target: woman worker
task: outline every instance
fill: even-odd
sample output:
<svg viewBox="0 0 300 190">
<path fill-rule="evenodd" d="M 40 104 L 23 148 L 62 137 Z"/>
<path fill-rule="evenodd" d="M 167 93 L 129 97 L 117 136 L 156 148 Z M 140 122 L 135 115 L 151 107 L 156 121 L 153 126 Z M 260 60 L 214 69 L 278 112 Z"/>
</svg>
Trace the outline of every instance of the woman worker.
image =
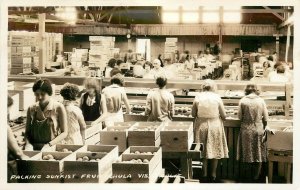
<svg viewBox="0 0 300 190">
<path fill-rule="evenodd" d="M 28 156 L 24 154 L 20 147 L 19 147 L 17 142 L 15 138 L 12 130 L 9 125 L 8 127 L 7 125 L 7 144 L 8 148 L 7 165 L 7 178 L 9 183 L 12 182 L 16 182 L 10 178 L 13 175 L 17 175 L 16 160 L 16 159 L 20 159 L 23 160 L 29 158 Z M 8 114 L 10 111 L 10 109 L 13 104 L 13 99 L 9 96 L 8 95 L 7 102 Z"/>
<path fill-rule="evenodd" d="M 175 102 L 173 94 L 166 90 L 167 78 L 164 76 L 160 76 L 156 78 L 156 84 L 158 85 L 159 89 L 154 90 L 148 94 L 147 98 L 145 115 L 148 116 L 148 121 L 157 121 L 161 122 L 166 121 L 171 121 L 174 114 L 174 106 Z"/>
<path fill-rule="evenodd" d="M 245 91 L 246 96 L 241 99 L 239 103 L 238 116 L 241 122 L 240 132 L 238 140 L 237 155 L 237 159 L 244 163 L 250 163 L 255 170 L 252 180 L 256 181 L 259 179 L 262 162 L 267 162 L 267 153 L 266 144 L 263 139 L 264 139 L 265 129 L 267 125 L 268 117 L 268 112 L 266 104 L 264 100 L 259 96 L 259 92 L 256 84 L 247 84 Z"/>
<path fill-rule="evenodd" d="M 103 121 L 105 121 L 105 125 L 108 127 L 113 126 L 114 122 L 124 122 L 124 120 L 122 108 L 122 103 L 124 103 L 126 107 L 126 113 L 130 113 L 131 108 L 130 107 L 129 103 L 125 90 L 123 86 L 124 82 L 124 79 L 122 74 L 119 73 L 112 76 L 111 81 L 111 85 L 104 88 L 103 91 L 103 95 L 106 99 L 107 109 L 107 113 L 104 114 L 98 119 L 92 123 L 93 125 Z"/>
<path fill-rule="evenodd" d="M 83 94 L 81 98 L 80 105 L 84 118 L 84 120 L 88 122 L 92 122 L 100 118 L 101 114 L 107 113 L 106 100 L 100 93 L 100 83 L 97 79 L 93 78 L 88 78 L 84 81 L 84 85 L 86 89 L 86 93 Z"/>
<path fill-rule="evenodd" d="M 192 109 L 192 115 L 195 119 L 194 128 L 195 126 L 195 143 L 203 143 L 204 147 L 203 156 L 203 179 L 199 178 L 201 182 L 216 182 L 216 174 L 217 170 L 218 160 L 224 158 L 228 158 L 228 149 L 224 130 L 223 121 L 226 118 L 224 106 L 220 96 L 216 92 L 216 85 L 214 81 L 210 80 L 205 80 L 202 88 L 203 92 L 199 93 L 195 98 Z M 211 169 L 208 177 L 207 175 L 208 159 L 211 163 Z"/>
<path fill-rule="evenodd" d="M 51 96 L 53 92 L 50 80 L 39 80 L 34 83 L 33 87 L 33 91 L 38 101 L 37 103 L 29 107 L 27 113 L 27 117 L 25 135 L 25 150 L 37 150 L 46 149 L 54 145 L 59 143 L 66 138 L 68 133 L 67 120 L 67 115 L 64 106 L 60 103 L 54 100 Z"/>
</svg>

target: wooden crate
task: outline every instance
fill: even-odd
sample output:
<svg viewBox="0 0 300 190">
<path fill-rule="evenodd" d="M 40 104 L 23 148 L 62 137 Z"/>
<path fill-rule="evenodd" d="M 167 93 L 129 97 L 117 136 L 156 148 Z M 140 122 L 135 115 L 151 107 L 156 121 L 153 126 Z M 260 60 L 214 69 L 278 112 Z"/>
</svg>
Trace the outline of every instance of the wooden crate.
<svg viewBox="0 0 300 190">
<path fill-rule="evenodd" d="M 63 149 L 67 149 L 68 151 L 72 151 L 68 153 L 76 152 L 80 152 L 82 150 L 86 150 L 86 147 L 82 145 L 77 145 L 61 144 L 57 144 L 51 147 L 44 151 L 49 152 L 63 152 Z"/>
<path fill-rule="evenodd" d="M 112 163 L 118 159 L 118 146 L 87 146 L 87 149 L 92 152 L 76 152 L 76 161 L 65 161 L 64 166 L 64 174 L 72 176 L 71 178 L 66 178 L 63 182 L 70 183 L 103 183 L 107 181 L 111 177 L 112 173 Z M 78 158 L 82 158 L 83 156 L 87 156 L 91 159 L 101 159 L 98 161 L 77 161 Z"/>
<path fill-rule="evenodd" d="M 278 122 L 277 124 L 273 123 L 273 124 L 268 125 L 271 129 L 275 130 L 275 134 L 268 133 L 267 144 L 268 149 L 285 151 L 292 150 L 293 150 L 293 131 L 283 131 L 284 129 L 288 127 L 292 127 L 291 123 L 282 123 Z"/>
<path fill-rule="evenodd" d="M 95 125 L 93 125 L 92 127 L 91 122 L 86 122 L 85 138 L 88 139 L 88 138 L 93 136 L 94 135 L 99 133 L 102 129 L 102 123 Z"/>
<path fill-rule="evenodd" d="M 85 144 L 88 145 L 95 145 L 100 142 L 100 135 L 101 134 L 97 133 L 96 134 L 86 139 L 85 140 Z"/>
<path fill-rule="evenodd" d="M 114 126 L 110 127 L 109 126 L 106 130 L 100 131 L 100 134 L 101 144 L 108 145 L 118 145 L 120 153 L 126 150 L 128 146 L 127 140 L 128 134 L 128 130 L 136 123 L 134 122 L 125 122 L 123 123 L 115 123 Z"/>
<path fill-rule="evenodd" d="M 193 123 L 191 122 L 169 122 L 168 125 L 163 128 L 160 133 L 162 150 L 164 152 L 188 152 L 193 142 Z"/>
<path fill-rule="evenodd" d="M 157 160 L 156 160 L 154 155 L 146 155 L 126 154 L 122 154 L 119 159 L 118 162 L 113 163 L 112 166 L 112 177 L 113 183 L 155 183 L 162 170 L 162 162 L 157 163 Z M 129 161 L 133 159 L 148 159 L 150 163 L 134 163 L 122 162 L 125 161 Z"/>
<path fill-rule="evenodd" d="M 27 160 L 18 161 L 18 174 L 26 176 L 35 176 L 38 178 L 32 179 L 24 180 L 24 182 L 31 183 L 57 183 L 62 182 L 60 175 L 62 174 L 64 166 L 64 161 L 67 160 L 75 160 L 75 154 L 70 153 L 58 152 L 41 152 L 32 157 Z M 53 155 L 54 158 L 57 159 L 56 161 L 42 160 L 43 156 L 47 155 L 49 154 Z"/>
<path fill-rule="evenodd" d="M 162 158 L 162 149 L 160 147 L 152 146 L 130 146 L 129 148 L 124 151 L 122 155 L 129 154 L 140 155 L 154 155 L 153 160 L 158 163 L 161 162 Z M 140 154 L 136 154 L 137 151 L 141 153 Z M 151 151 L 151 154 L 150 153 Z"/>
<path fill-rule="evenodd" d="M 134 126 L 133 125 L 132 130 L 128 131 L 128 146 L 160 146 L 161 139 L 160 138 L 160 130 L 162 129 L 163 125 L 163 123 L 159 122 L 139 122 Z"/>
</svg>

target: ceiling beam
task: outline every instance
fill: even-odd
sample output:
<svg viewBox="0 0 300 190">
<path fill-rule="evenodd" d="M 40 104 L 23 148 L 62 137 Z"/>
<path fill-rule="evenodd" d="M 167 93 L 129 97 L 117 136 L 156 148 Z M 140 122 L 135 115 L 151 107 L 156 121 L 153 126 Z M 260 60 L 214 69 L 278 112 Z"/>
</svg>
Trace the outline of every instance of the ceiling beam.
<svg viewBox="0 0 300 190">
<path fill-rule="evenodd" d="M 269 8 L 271 9 L 245 9 L 237 10 L 237 12 L 246 13 L 280 13 L 293 12 L 293 9 L 273 9 Z M 27 10 L 26 11 L 22 10 L 18 9 L 20 10 L 8 10 L 8 15 L 15 14 L 31 15 L 43 13 L 55 13 L 55 10 L 48 10 L 44 9 L 40 10 L 36 10 L 32 9 L 31 11 Z M 132 11 L 134 13 L 140 14 L 147 13 L 145 14 L 154 13 L 155 15 L 155 10 L 132 10 L 128 9 L 128 11 Z M 99 13 L 99 10 L 78 10 L 78 13 L 84 14 L 85 13 Z M 118 7 L 115 7 L 109 10 L 101 10 L 101 13 L 105 14 L 103 16 L 104 19 L 104 16 L 108 16 L 113 10 L 117 8 Z M 209 11 L 208 9 L 206 12 L 214 12 L 214 10 Z M 170 12 L 179 12 L 176 10 L 174 11 L 167 11 Z"/>
<path fill-rule="evenodd" d="M 99 22 L 109 15 L 113 13 L 114 13 L 114 11 L 119 7 L 114 7 L 108 12 L 107 12 L 101 16 L 99 20 L 98 19 Z"/>
<path fill-rule="evenodd" d="M 288 19 L 281 23 L 278 27 L 279 29 L 284 27 L 288 25 L 293 25 L 294 23 L 294 15 L 291 15 Z"/>
<path fill-rule="evenodd" d="M 279 15 L 277 12 L 273 12 L 271 8 L 267 6 L 263 6 L 265 9 L 270 10 L 271 10 L 273 15 L 280 19 L 281 21 L 285 21 L 284 20 L 283 16 Z"/>
</svg>

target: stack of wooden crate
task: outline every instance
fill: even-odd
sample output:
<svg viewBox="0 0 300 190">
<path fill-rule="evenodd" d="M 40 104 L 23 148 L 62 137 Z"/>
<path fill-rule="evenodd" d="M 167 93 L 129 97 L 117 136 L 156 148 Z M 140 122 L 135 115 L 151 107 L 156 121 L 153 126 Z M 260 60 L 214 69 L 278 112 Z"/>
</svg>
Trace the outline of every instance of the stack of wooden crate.
<svg viewBox="0 0 300 190">
<path fill-rule="evenodd" d="M 44 151 L 25 151 L 25 154 L 29 156 L 29 158 L 25 160 L 18 160 L 17 163 L 18 174 L 29 177 L 27 178 L 23 178 L 18 182 L 37 183 L 83 183 L 81 182 L 90 183 L 103 183 L 111 177 L 112 173 L 112 163 L 118 159 L 118 146 L 86 145 L 64 145 L 56 145 Z M 30 179 L 29 176 L 33 176 Z"/>
<path fill-rule="evenodd" d="M 39 61 L 39 43 L 40 43 L 39 39 L 38 32 L 16 31 L 10 31 L 8 38 L 8 58 L 10 66 L 9 65 L 10 74 L 30 73 L 32 66 L 38 67 Z M 47 63 L 53 61 L 56 55 L 61 54 L 63 50 L 62 51 L 63 45 L 63 38 L 62 34 L 58 33 L 45 33 L 46 43 L 46 57 Z"/>
<path fill-rule="evenodd" d="M 105 67 L 110 58 L 114 58 L 114 55 L 120 52 L 119 48 L 114 48 L 115 42 L 115 37 L 107 36 L 89 36 L 90 45 L 89 58 L 89 62 L 90 66 L 93 66 L 100 67 L 100 70 L 104 70 Z"/>
<path fill-rule="evenodd" d="M 127 149 L 119 158 L 116 162 L 112 164 L 112 179 L 113 183 L 155 183 L 162 171 L 162 152 L 160 147 L 148 146 L 132 146 Z"/>
<path fill-rule="evenodd" d="M 34 56 L 38 53 L 36 49 L 37 43 L 37 33 L 35 32 L 23 32 L 13 31 L 9 33 L 10 42 L 9 46 L 9 50 L 10 48 L 9 54 L 11 62 L 10 73 L 13 74 L 26 73 L 30 73 L 31 71 L 32 60 Z"/>
<path fill-rule="evenodd" d="M 175 59 L 175 53 L 177 49 L 178 51 L 177 42 L 178 42 L 178 38 L 166 38 L 165 47 L 164 55 L 164 59 L 176 60 Z"/>
</svg>

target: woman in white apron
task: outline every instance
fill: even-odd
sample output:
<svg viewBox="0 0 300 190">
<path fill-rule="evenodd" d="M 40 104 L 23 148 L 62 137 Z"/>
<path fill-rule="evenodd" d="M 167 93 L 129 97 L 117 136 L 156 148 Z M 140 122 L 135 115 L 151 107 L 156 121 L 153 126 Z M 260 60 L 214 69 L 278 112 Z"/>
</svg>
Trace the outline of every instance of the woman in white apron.
<svg viewBox="0 0 300 190">
<path fill-rule="evenodd" d="M 104 88 L 102 92 L 103 94 L 103 98 L 107 99 L 106 100 L 107 108 L 107 112 L 94 122 L 91 124 L 94 125 L 100 122 L 104 121 L 106 127 L 114 126 L 114 122 L 124 122 L 124 120 L 122 108 L 122 103 L 124 103 L 126 107 L 126 113 L 130 113 L 131 108 L 130 107 L 129 103 L 125 90 L 123 86 L 124 81 L 123 77 L 124 76 L 119 73 L 111 77 L 111 85 Z"/>
</svg>

